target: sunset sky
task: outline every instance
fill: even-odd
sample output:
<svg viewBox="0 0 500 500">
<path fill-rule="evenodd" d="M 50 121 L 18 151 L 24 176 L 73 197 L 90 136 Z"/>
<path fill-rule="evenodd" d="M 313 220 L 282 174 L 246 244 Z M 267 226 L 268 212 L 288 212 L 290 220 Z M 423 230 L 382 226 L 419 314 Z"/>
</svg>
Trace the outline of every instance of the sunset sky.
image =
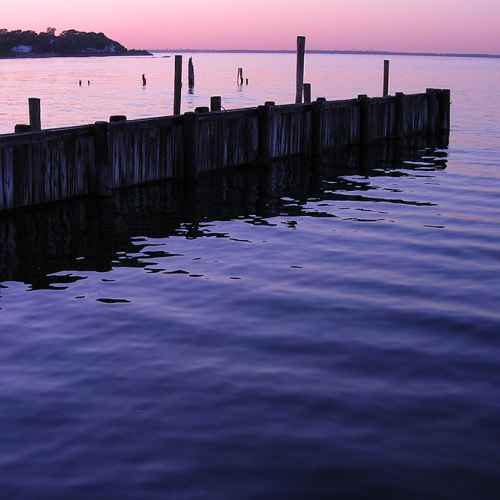
<svg viewBox="0 0 500 500">
<path fill-rule="evenodd" d="M 338 0 L 249 0 L 244 2 L 235 0 L 24 0 L 20 2 L 6 2 L 2 1 L 0 27 L 11 29 L 21 28 L 42 31 L 48 26 L 54 26 L 60 31 L 71 28 L 88 31 L 102 31 L 131 48 L 232 48 L 281 49 L 293 48 L 297 33 L 308 36 L 308 47 L 314 49 L 377 49 L 411 51 L 483 52 L 500 53 L 500 0 Z"/>
</svg>

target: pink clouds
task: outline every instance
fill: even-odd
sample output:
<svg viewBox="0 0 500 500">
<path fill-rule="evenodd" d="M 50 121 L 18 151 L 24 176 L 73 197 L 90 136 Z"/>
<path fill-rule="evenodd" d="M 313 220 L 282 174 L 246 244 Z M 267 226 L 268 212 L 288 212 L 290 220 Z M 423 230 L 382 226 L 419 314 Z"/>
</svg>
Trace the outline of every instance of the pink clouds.
<svg viewBox="0 0 500 500">
<path fill-rule="evenodd" d="M 2 25 L 10 29 L 18 27 L 41 30 L 50 25 L 62 29 L 73 28 L 85 30 L 103 31 L 130 47 L 151 48 L 243 48 L 270 49 L 293 48 L 296 34 L 308 35 L 308 47 L 319 49 L 380 49 L 414 51 L 500 52 L 500 37 L 497 32 L 500 19 L 500 3 L 489 0 L 477 0 L 472 4 L 467 0 L 310 0 L 306 2 L 294 0 L 255 0 L 243 3 L 230 0 L 89 0 L 83 2 L 69 2 L 65 0 L 24 0 L 22 9 L 14 1 L 2 6 Z"/>
</svg>

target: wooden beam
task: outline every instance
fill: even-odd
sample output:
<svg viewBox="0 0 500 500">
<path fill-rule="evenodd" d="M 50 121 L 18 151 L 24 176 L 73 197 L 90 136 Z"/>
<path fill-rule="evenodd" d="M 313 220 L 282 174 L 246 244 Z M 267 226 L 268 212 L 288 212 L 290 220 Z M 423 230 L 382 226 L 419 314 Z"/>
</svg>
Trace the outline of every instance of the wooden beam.
<svg viewBox="0 0 500 500">
<path fill-rule="evenodd" d="M 40 99 L 36 98 L 29 98 L 28 103 L 29 101 L 29 116 L 31 129 L 34 131 L 41 131 L 41 112 Z"/>
<path fill-rule="evenodd" d="M 385 59 L 384 64 L 384 71 L 383 92 L 383 96 L 386 97 L 389 95 L 389 81 L 390 61 Z"/>
<path fill-rule="evenodd" d="M 212 96 L 211 98 L 210 105 L 210 109 L 212 112 L 221 111 L 222 106 L 221 105 L 221 96 Z"/>
<path fill-rule="evenodd" d="M 192 57 L 189 58 L 188 67 L 188 84 L 190 89 L 193 89 L 195 85 L 195 78 L 194 67 Z"/>
<path fill-rule="evenodd" d="M 175 67 L 174 90 L 174 115 L 180 115 L 181 109 L 181 102 L 182 80 L 182 55 L 175 55 Z"/>
<path fill-rule="evenodd" d="M 304 68 L 305 48 L 306 38 L 302 36 L 297 36 L 297 57 L 296 80 L 296 104 L 302 103 L 303 90 L 304 80 Z"/>
<path fill-rule="evenodd" d="M 311 84 L 309 83 L 305 83 L 303 87 L 304 91 L 304 103 L 309 104 L 312 102 L 311 95 Z"/>
</svg>

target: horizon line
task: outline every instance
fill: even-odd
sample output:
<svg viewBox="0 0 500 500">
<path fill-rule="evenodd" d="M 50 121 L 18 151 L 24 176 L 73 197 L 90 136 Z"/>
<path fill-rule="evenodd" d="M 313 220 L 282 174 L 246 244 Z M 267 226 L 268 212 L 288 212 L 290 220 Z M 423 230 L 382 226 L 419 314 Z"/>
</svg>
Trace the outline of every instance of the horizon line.
<svg viewBox="0 0 500 500">
<path fill-rule="evenodd" d="M 472 53 L 450 52 L 412 52 L 402 51 L 380 50 L 346 50 L 324 49 L 308 49 L 305 53 L 314 54 L 376 55 L 393 55 L 410 56 L 443 57 L 470 58 L 487 58 L 500 59 L 500 54 L 488 53 Z M 162 49 L 145 49 L 151 52 L 168 53 L 178 52 L 185 53 L 259 53 L 267 54 L 279 53 L 286 54 L 295 54 L 297 50 L 289 49 L 215 49 L 205 48 L 201 49 L 179 48 L 171 49 L 166 48 Z"/>
</svg>

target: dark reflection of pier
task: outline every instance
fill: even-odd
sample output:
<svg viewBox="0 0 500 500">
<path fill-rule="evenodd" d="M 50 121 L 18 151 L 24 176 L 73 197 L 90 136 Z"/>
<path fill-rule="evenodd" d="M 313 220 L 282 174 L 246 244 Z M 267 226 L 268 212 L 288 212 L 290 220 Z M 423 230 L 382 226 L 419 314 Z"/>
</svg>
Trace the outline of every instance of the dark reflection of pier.
<svg viewBox="0 0 500 500">
<path fill-rule="evenodd" d="M 204 235 L 199 224 L 212 220 L 227 220 L 255 213 L 261 220 L 294 209 L 293 215 L 301 216 L 301 205 L 309 199 L 333 199 L 331 183 L 326 194 L 323 180 L 336 179 L 336 184 L 341 192 L 371 190 L 369 184 L 343 179 L 343 175 L 360 175 L 367 178 L 390 175 L 405 176 L 402 170 L 417 169 L 435 170 L 447 168 L 447 153 L 440 145 L 434 146 L 416 142 L 410 149 L 386 145 L 378 149 L 364 152 L 345 151 L 334 156 L 323 158 L 320 165 L 306 164 L 303 158 L 293 158 L 278 162 L 267 168 L 242 168 L 220 171 L 203 177 L 194 185 L 171 182 L 134 188 L 116 193 L 112 198 L 75 200 L 53 205 L 43 209 L 23 210 L 0 217 L 0 282 L 17 281 L 28 283 L 34 288 L 42 288 L 79 278 L 46 275 L 62 271 L 106 271 L 111 269 L 118 252 L 134 253 L 138 251 L 137 243 L 132 244 L 131 239 L 142 236 L 151 237 L 164 237 L 181 233 L 190 238 Z M 292 208 L 285 208 L 280 199 L 283 195 L 299 202 Z M 142 266 L 140 259 L 131 257 L 119 265 Z M 363 200 L 357 192 L 355 199 Z"/>
</svg>

